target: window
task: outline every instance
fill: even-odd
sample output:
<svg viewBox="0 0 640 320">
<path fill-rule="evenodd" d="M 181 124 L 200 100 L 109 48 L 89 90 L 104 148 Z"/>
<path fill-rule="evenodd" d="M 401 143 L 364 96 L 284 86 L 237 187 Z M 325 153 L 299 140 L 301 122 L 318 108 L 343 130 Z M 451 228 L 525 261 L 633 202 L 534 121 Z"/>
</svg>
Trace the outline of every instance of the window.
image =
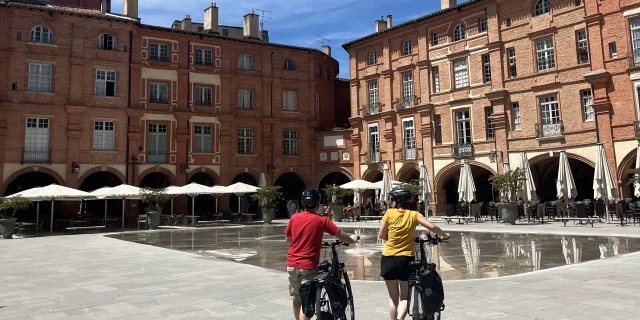
<svg viewBox="0 0 640 320">
<path fill-rule="evenodd" d="M 495 130 L 493 121 L 492 117 L 493 111 L 493 106 L 489 106 L 484 108 L 485 118 L 486 137 L 489 141 L 490 140 L 495 138 Z"/>
<path fill-rule="evenodd" d="M 245 109 L 253 109 L 253 91 L 249 89 L 239 89 L 238 92 L 238 108 Z"/>
<path fill-rule="evenodd" d="M 196 65 L 208 66 L 212 66 L 212 50 L 200 49 L 196 49 Z"/>
<path fill-rule="evenodd" d="M 164 61 L 168 61 L 168 45 L 164 44 L 151 43 L 150 48 L 150 59 L 153 60 Z"/>
<path fill-rule="evenodd" d="M 458 89 L 470 86 L 469 85 L 468 78 L 467 65 L 466 60 L 461 60 L 454 63 L 454 68 L 455 88 Z"/>
<path fill-rule="evenodd" d="M 402 74 L 403 88 L 403 95 L 404 101 L 405 103 L 412 102 L 413 102 L 414 98 L 414 94 L 413 81 L 412 74 L 413 73 L 410 72 Z"/>
<path fill-rule="evenodd" d="M 297 111 L 297 91 L 283 91 L 283 111 Z"/>
<path fill-rule="evenodd" d="M 585 122 L 592 121 L 594 121 L 595 116 L 594 113 L 592 96 L 591 89 L 580 90 L 581 102 L 583 110 L 583 117 Z"/>
<path fill-rule="evenodd" d="M 167 104 L 168 102 L 168 85 L 163 83 L 151 83 L 150 86 L 149 102 L 152 103 L 156 103 Z"/>
<path fill-rule="evenodd" d="M 330 72 L 328 67 L 326 68 L 325 69 L 325 74 L 326 80 L 330 80 Z"/>
<path fill-rule="evenodd" d="M 212 104 L 212 88 L 210 87 L 196 87 L 196 105 L 199 106 L 211 106 Z"/>
<path fill-rule="evenodd" d="M 41 43 L 48 44 L 52 44 L 53 42 L 53 35 L 52 31 L 48 28 L 43 26 L 37 26 L 32 29 L 31 34 L 31 42 Z"/>
<path fill-rule="evenodd" d="M 465 145 L 471 143 L 471 127 L 470 122 L 469 111 L 461 111 L 456 113 L 456 120 L 457 142 L 458 145 Z"/>
<path fill-rule="evenodd" d="M 511 25 L 511 18 L 507 18 L 505 21 L 506 27 L 510 27 Z"/>
<path fill-rule="evenodd" d="M 253 154 L 253 140 L 254 134 L 253 129 L 249 128 L 239 128 L 238 131 L 238 154 Z"/>
<path fill-rule="evenodd" d="M 435 143 L 438 144 L 442 144 L 442 140 L 441 121 L 441 115 L 437 114 L 434 117 L 434 125 L 435 131 L 434 135 Z"/>
<path fill-rule="evenodd" d="M 240 54 L 239 56 L 238 54 L 238 69 L 243 70 L 253 70 L 253 56 L 249 55 Z"/>
<path fill-rule="evenodd" d="M 456 41 L 460 41 L 465 39 L 465 26 L 462 24 L 460 24 L 455 27 L 453 35 L 454 42 Z"/>
<path fill-rule="evenodd" d="M 38 64 L 30 63 L 29 66 L 29 70 L 28 91 L 35 92 L 51 92 L 52 69 L 51 65 L 42 64 Z"/>
<path fill-rule="evenodd" d="M 50 120 L 46 118 L 27 118 L 26 120 L 25 137 L 23 158 L 25 162 L 47 162 L 49 159 L 49 134 Z"/>
<path fill-rule="evenodd" d="M 294 71 L 295 69 L 295 68 L 294 64 L 292 60 L 287 59 L 287 60 L 284 61 L 284 69 L 290 71 Z"/>
<path fill-rule="evenodd" d="M 482 54 L 483 72 L 483 79 L 484 83 L 488 83 L 491 82 L 491 74 L 490 55 L 488 54 L 484 54 L 483 56 Z"/>
<path fill-rule="evenodd" d="M 517 131 L 521 130 L 521 122 L 519 104 L 518 102 L 512 102 L 511 105 L 512 116 L 513 130 Z"/>
<path fill-rule="evenodd" d="M 297 131 L 284 131 L 283 134 L 284 141 L 283 142 L 284 151 L 284 155 L 289 156 L 294 156 L 298 154 L 297 143 Z"/>
<path fill-rule="evenodd" d="M 368 65 L 373 65 L 377 63 L 377 54 L 376 50 L 374 50 L 369 53 L 368 61 Z"/>
<path fill-rule="evenodd" d="M 433 89 L 434 93 L 436 93 L 440 92 L 439 73 L 439 67 L 432 67 Z"/>
<path fill-rule="evenodd" d="M 508 70 L 508 77 L 510 78 L 514 78 L 517 76 L 516 61 L 516 55 L 515 48 L 511 47 L 513 48 L 507 48 L 508 64 L 507 68 Z"/>
<path fill-rule="evenodd" d="M 557 100 L 556 96 L 545 97 L 545 98 L 541 99 L 541 119 L 543 125 L 558 124 L 560 121 L 559 109 Z"/>
<path fill-rule="evenodd" d="M 555 68 L 554 51 L 553 42 L 551 39 L 536 42 L 536 50 L 537 56 L 538 72 L 542 72 L 550 70 Z"/>
<path fill-rule="evenodd" d="M 488 26 L 487 22 L 487 18 L 485 17 L 481 17 L 479 21 L 479 32 L 487 32 Z"/>
<path fill-rule="evenodd" d="M 378 92 L 378 84 L 377 80 L 373 80 L 368 82 L 368 95 L 369 105 L 375 105 L 379 102 L 378 97 L 379 99 Z"/>
<path fill-rule="evenodd" d="M 585 29 L 581 29 L 583 30 L 578 30 L 576 33 L 577 49 L 578 63 L 584 63 L 589 62 L 588 41 L 586 31 Z"/>
<path fill-rule="evenodd" d="M 95 121 L 94 124 L 93 151 L 114 151 L 114 129 L 115 127 L 114 122 L 108 121 Z"/>
<path fill-rule="evenodd" d="M 322 75 L 322 68 L 320 64 L 317 65 L 316 74 L 319 77 L 323 76 Z"/>
<path fill-rule="evenodd" d="M 617 47 L 616 42 L 611 42 L 610 44 L 609 42 L 610 58 L 612 59 L 617 57 Z"/>
<path fill-rule="evenodd" d="M 316 92 L 315 103 L 315 109 L 316 115 L 319 115 L 320 113 L 320 93 L 318 92 Z"/>
<path fill-rule="evenodd" d="M 408 40 L 406 40 L 403 44 L 402 51 L 402 55 L 406 56 L 407 55 L 411 55 L 412 53 L 412 45 L 410 41 Z"/>
<path fill-rule="evenodd" d="M 437 45 L 439 42 L 439 40 L 437 32 L 433 32 L 432 35 L 432 45 Z"/>
<path fill-rule="evenodd" d="M 575 0 L 575 5 L 577 6 L 581 6 L 583 2 L 582 0 Z"/>
<path fill-rule="evenodd" d="M 194 142 L 194 153 L 211 153 L 212 139 L 212 126 L 204 126 L 196 125 L 194 128 L 195 133 Z"/>
<path fill-rule="evenodd" d="M 96 72 L 95 95 L 100 96 L 115 97 L 116 83 L 116 71 L 98 70 Z"/>
<path fill-rule="evenodd" d="M 375 163 L 379 162 L 380 158 L 379 153 L 380 149 L 379 148 L 379 141 L 378 124 L 376 123 L 370 123 L 369 125 L 368 123 L 369 135 L 369 149 L 370 153 L 369 158 L 370 162 L 375 162 Z"/>
<path fill-rule="evenodd" d="M 550 11 L 550 9 L 549 0 L 541 0 L 536 4 L 535 11 L 535 16 L 543 15 L 549 13 Z"/>
<path fill-rule="evenodd" d="M 222 29 L 222 34 L 224 37 L 228 37 L 229 35 L 229 30 L 227 29 Z"/>
<path fill-rule="evenodd" d="M 403 134 L 405 154 L 405 159 L 416 159 L 417 154 L 416 150 L 415 127 L 413 118 L 407 118 L 403 119 L 402 118 Z"/>
<path fill-rule="evenodd" d="M 99 36 L 98 41 L 98 49 L 107 50 L 114 50 L 114 52 L 117 48 L 117 44 L 116 40 L 112 35 L 108 34 L 103 34 Z"/>
<path fill-rule="evenodd" d="M 167 139 L 167 124 L 149 124 L 148 131 L 148 163 L 166 163 Z"/>
<path fill-rule="evenodd" d="M 633 66 L 637 67 L 640 66 L 640 18 L 635 18 L 630 21 L 631 36 L 632 48 L 633 62 Z"/>
</svg>

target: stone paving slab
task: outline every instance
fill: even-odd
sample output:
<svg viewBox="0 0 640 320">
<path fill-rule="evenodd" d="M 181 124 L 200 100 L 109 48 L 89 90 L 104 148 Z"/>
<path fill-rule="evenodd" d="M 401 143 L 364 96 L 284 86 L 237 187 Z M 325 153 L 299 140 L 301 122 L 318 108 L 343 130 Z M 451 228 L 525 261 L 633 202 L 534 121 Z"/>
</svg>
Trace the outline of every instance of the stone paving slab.
<svg viewBox="0 0 640 320">
<path fill-rule="evenodd" d="M 0 284 L 0 319 L 271 319 L 276 320 L 293 319 L 287 294 L 286 273 L 172 250 L 126 242 L 97 235 L 69 236 L 0 240 Z M 593 261 L 501 278 L 454 281 L 445 281 L 447 307 L 442 319 L 566 319 L 640 319 L 640 254 L 630 254 L 609 259 Z M 385 286 L 380 282 L 353 281 L 357 319 L 388 319 Z M 500 232 L 507 229 L 546 233 L 560 232 L 552 226 L 508 226 L 486 223 L 478 225 L 444 227 L 448 230 L 465 226 L 465 231 Z M 620 232 L 625 236 L 640 236 L 640 228 L 606 226 L 597 232 L 607 233 Z M 593 229 L 583 226 L 572 230 Z M 363 223 L 376 227 L 373 222 Z M 358 226 L 348 223 L 340 225 Z"/>
</svg>

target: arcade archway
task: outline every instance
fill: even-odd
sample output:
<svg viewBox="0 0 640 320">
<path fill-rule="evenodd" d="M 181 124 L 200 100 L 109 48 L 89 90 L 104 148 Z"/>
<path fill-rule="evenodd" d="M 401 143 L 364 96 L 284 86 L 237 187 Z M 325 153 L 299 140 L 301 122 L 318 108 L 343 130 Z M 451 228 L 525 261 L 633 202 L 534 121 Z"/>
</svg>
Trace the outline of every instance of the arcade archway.
<svg viewBox="0 0 640 320">
<path fill-rule="evenodd" d="M 438 180 L 437 185 L 438 189 L 437 194 L 438 195 L 437 202 L 440 205 L 444 205 L 446 213 L 450 215 L 455 212 L 455 206 L 458 202 L 458 186 L 460 174 L 460 164 L 457 164 L 447 169 L 442 173 L 438 175 Z M 484 167 L 471 163 L 469 166 L 471 170 L 476 189 L 476 203 L 486 203 L 494 201 L 495 195 L 489 179 L 494 173 Z"/>
<path fill-rule="evenodd" d="M 298 208 L 302 207 L 299 202 L 300 201 L 302 192 L 306 189 L 306 186 L 302 179 L 296 174 L 292 172 L 287 172 L 278 177 L 275 182 L 274 185 L 281 187 L 280 191 L 282 192 L 282 199 L 278 201 L 275 213 L 276 217 L 281 218 L 287 218 L 289 217 L 287 206 L 290 201 L 294 201 Z"/>
<path fill-rule="evenodd" d="M 257 213 L 259 208 L 258 201 L 252 199 L 249 194 L 241 197 L 240 206 L 241 212 Z M 257 180 L 254 176 L 250 174 L 245 172 L 238 175 L 232 180 L 232 184 L 240 182 L 246 184 L 254 186 L 258 186 Z M 229 203 L 231 212 L 237 212 L 238 208 L 238 197 L 231 194 Z"/>
<path fill-rule="evenodd" d="M 151 172 L 141 179 L 139 187 L 141 188 L 162 189 L 167 187 L 171 185 L 171 179 L 164 174 L 160 172 Z M 170 205 L 165 205 L 162 214 L 171 214 L 171 209 Z M 145 214 L 145 209 L 144 204 L 140 203 L 138 210 L 139 214 Z"/>
<path fill-rule="evenodd" d="M 374 170 L 369 170 L 363 174 L 363 179 L 370 182 L 377 182 L 382 181 L 383 177 L 383 172 L 380 170 L 376 170 L 378 169 Z"/>
<path fill-rule="evenodd" d="M 122 184 L 121 179 L 113 173 L 106 171 L 99 171 L 91 174 L 84 179 L 80 185 L 79 189 L 83 191 L 90 192 L 105 187 L 114 187 Z M 103 216 L 105 211 L 105 202 L 107 207 L 108 213 L 120 214 L 122 211 L 122 200 L 110 200 L 104 201 L 96 200 L 92 200 L 90 201 L 84 201 L 84 213 L 86 214 L 98 216 Z"/>
<path fill-rule="evenodd" d="M 29 172 L 19 175 L 10 182 L 5 191 L 6 196 L 37 187 L 43 187 L 52 184 L 56 184 L 61 183 L 52 176 L 43 172 Z M 36 205 L 32 205 L 28 210 L 24 210 L 16 213 L 14 216 L 19 221 L 36 221 Z M 50 212 L 51 206 L 51 202 L 47 201 L 43 201 L 39 203 L 41 213 L 46 213 Z M 49 220 L 44 220 L 47 228 L 48 226 Z"/>
<path fill-rule="evenodd" d="M 331 172 L 323 177 L 320 181 L 318 188 L 322 195 L 322 200 L 324 204 L 328 204 L 331 200 L 326 197 L 324 190 L 327 186 L 335 185 L 339 186 L 347 183 L 351 181 L 351 179 L 343 173 L 339 172 Z M 349 202 L 349 197 L 346 197 L 342 200 L 345 205 Z"/>
<path fill-rule="evenodd" d="M 194 199 L 195 205 L 195 214 L 204 217 L 207 213 L 212 213 L 216 211 L 216 206 L 217 198 L 211 195 L 199 195 Z M 217 184 L 214 178 L 205 172 L 199 172 L 194 174 L 189 178 L 188 183 L 196 183 L 207 186 L 211 187 Z M 187 197 L 187 212 L 190 213 L 192 212 L 192 202 L 190 198 L 191 197 Z"/>
<path fill-rule="evenodd" d="M 405 165 L 398 173 L 397 178 L 398 181 L 405 182 L 411 182 L 420 178 L 420 173 L 417 167 L 412 165 L 410 166 Z"/>
<path fill-rule="evenodd" d="M 556 182 L 558 173 L 559 163 L 559 156 L 541 159 L 536 161 L 535 159 L 530 160 L 530 165 L 539 200 L 543 202 L 557 200 Z M 593 198 L 593 190 L 594 168 L 590 165 L 578 159 L 568 157 L 569 163 L 577 189 L 577 196 L 575 200 L 579 201 Z"/>
</svg>

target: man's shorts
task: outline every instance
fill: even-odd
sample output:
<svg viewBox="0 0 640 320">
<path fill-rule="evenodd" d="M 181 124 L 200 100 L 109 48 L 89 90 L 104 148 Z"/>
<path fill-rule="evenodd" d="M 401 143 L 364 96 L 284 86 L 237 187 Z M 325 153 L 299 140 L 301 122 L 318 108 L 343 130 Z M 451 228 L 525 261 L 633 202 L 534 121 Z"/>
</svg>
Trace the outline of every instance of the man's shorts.
<svg viewBox="0 0 640 320">
<path fill-rule="evenodd" d="M 300 300 L 299 292 L 301 285 L 304 281 L 308 281 L 313 279 L 317 272 L 317 270 L 309 270 L 293 268 L 291 267 L 287 267 L 287 271 L 289 276 L 288 278 L 289 282 L 289 294 L 293 300 Z"/>
</svg>

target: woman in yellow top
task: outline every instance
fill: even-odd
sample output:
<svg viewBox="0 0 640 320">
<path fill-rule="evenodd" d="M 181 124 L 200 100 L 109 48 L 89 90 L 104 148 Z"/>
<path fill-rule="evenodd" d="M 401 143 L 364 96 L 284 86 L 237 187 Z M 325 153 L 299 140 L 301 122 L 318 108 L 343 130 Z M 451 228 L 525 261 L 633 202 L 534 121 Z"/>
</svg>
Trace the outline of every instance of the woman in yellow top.
<svg viewBox="0 0 640 320">
<path fill-rule="evenodd" d="M 408 206 L 413 200 L 413 195 L 411 191 L 405 188 L 395 188 L 390 193 L 391 205 L 384 215 L 378 236 L 381 239 L 387 241 L 383 250 L 381 260 L 381 276 L 385 281 L 389 295 L 389 312 L 392 320 L 404 320 L 407 314 L 408 304 L 408 280 L 412 271 L 408 264 L 415 259 L 415 248 L 414 239 L 417 223 L 440 236 L 445 240 L 449 238 L 448 234 L 444 232 L 436 225 L 430 222 L 417 211 L 407 210 Z"/>
</svg>

